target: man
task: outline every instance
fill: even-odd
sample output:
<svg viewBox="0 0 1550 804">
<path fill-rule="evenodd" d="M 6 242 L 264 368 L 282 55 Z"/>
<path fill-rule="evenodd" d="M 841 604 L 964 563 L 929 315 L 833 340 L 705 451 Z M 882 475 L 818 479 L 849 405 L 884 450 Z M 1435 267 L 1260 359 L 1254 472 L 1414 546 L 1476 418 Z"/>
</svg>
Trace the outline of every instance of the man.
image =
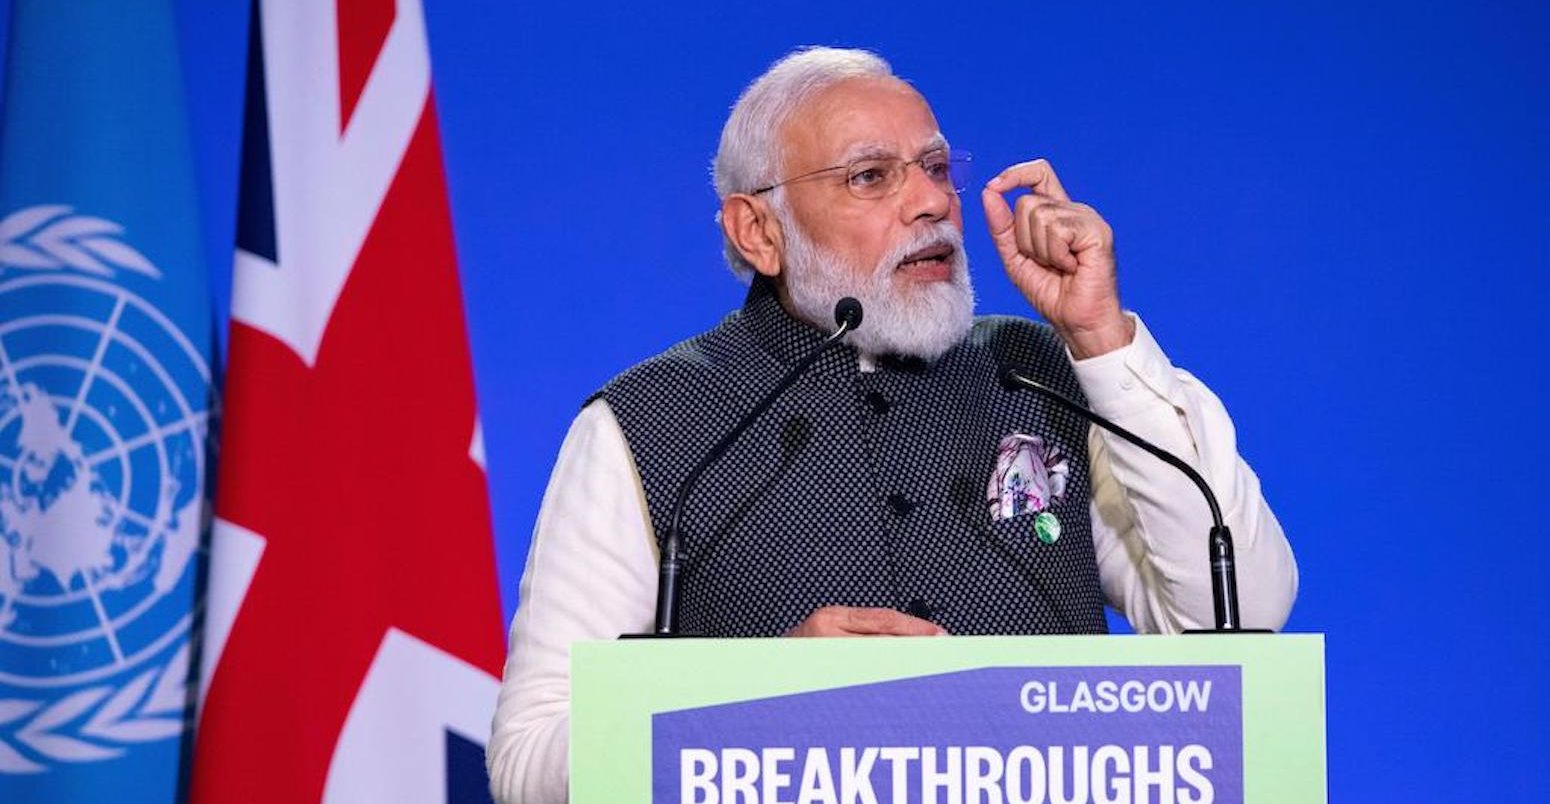
<svg viewBox="0 0 1550 804">
<path fill-rule="evenodd" d="M 1067 392 L 1196 465 L 1215 489 L 1235 533 L 1244 625 L 1275 628 L 1285 623 L 1298 581 L 1289 547 L 1250 470 L 1237 456 L 1231 423 L 1215 396 L 1188 374 L 1173 368 L 1137 318 L 1122 311 L 1117 294 L 1112 232 L 1095 210 L 1070 200 L 1048 162 L 1010 166 L 980 192 L 991 234 L 1008 275 L 1049 325 L 1011 318 L 974 318 L 952 153 L 924 99 L 870 52 L 814 48 L 788 55 L 747 88 L 728 118 L 714 166 L 721 225 L 733 271 L 752 279 L 748 301 L 719 326 L 621 374 L 583 407 L 561 449 L 535 530 L 488 759 L 496 798 L 527 802 L 564 800 L 566 783 L 569 645 L 651 628 L 656 590 L 657 540 L 684 474 L 785 371 L 832 331 L 835 301 L 850 295 L 864 304 L 864 321 L 843 347 L 827 352 L 705 477 L 685 509 L 680 627 L 702 635 L 805 636 L 1103 632 L 1103 602 L 1120 609 L 1139 631 L 1170 632 L 1212 624 L 1212 605 L 1205 548 L 1207 509 L 1185 477 L 1038 398 L 999 385 L 996 372 L 1011 365 Z M 1010 207 L 1005 196 L 1020 187 L 1030 191 Z"/>
</svg>

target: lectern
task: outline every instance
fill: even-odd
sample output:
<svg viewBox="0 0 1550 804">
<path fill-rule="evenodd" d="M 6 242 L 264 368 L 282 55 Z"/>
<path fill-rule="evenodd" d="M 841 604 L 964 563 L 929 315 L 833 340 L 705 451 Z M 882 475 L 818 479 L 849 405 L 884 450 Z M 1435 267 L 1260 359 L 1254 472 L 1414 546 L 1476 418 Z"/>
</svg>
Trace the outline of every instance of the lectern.
<svg viewBox="0 0 1550 804">
<path fill-rule="evenodd" d="M 1326 801 L 1323 638 L 1319 635 L 1231 635 L 627 640 L 576 644 L 572 655 L 571 800 L 577 804 L 636 802 L 716 804 L 891 804 L 908 801 L 953 804 L 1181 804 Z"/>
</svg>

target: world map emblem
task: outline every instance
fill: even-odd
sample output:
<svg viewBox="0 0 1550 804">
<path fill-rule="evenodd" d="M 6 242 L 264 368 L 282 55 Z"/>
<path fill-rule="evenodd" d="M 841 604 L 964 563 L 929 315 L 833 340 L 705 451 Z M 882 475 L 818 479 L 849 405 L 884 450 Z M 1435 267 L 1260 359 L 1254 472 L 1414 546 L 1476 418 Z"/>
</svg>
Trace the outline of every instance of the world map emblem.
<svg viewBox="0 0 1550 804">
<path fill-rule="evenodd" d="M 162 281 L 161 270 L 125 241 L 120 225 L 54 205 L 28 207 L 0 219 L 0 773 L 38 773 L 60 764 L 110 760 L 141 744 L 181 736 L 189 719 L 190 640 L 195 613 L 197 554 L 210 507 L 206 492 L 212 395 L 210 363 L 167 314 L 129 288 L 153 289 Z"/>
</svg>

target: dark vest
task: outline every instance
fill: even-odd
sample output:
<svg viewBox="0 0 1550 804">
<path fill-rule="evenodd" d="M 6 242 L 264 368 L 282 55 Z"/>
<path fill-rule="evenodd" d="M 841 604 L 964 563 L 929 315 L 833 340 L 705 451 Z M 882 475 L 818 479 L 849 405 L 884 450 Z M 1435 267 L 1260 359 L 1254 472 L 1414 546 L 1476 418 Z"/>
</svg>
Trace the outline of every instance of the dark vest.
<svg viewBox="0 0 1550 804">
<path fill-rule="evenodd" d="M 874 372 L 859 371 L 856 351 L 846 345 L 827 352 L 707 474 L 685 508 L 680 623 L 685 632 L 708 636 L 768 636 L 782 633 L 824 605 L 884 607 L 924 614 L 954 634 L 1102 633 L 1106 626 L 1091 534 L 1086 424 L 1031 393 L 1006 391 L 997 380 L 998 365 L 1017 365 L 1072 397 L 1083 399 L 1060 339 L 1045 325 L 1010 317 L 979 317 L 965 341 L 934 362 L 883 359 Z M 672 500 L 689 469 L 823 334 L 785 313 L 768 282 L 755 281 L 744 306 L 713 329 L 629 369 L 598 392 L 616 414 L 639 471 L 655 533 L 665 533 Z M 1062 500 L 1049 508 L 1062 525 L 1059 539 L 1048 545 L 1036 537 L 1031 513 L 992 522 L 985 496 L 1001 438 L 1015 432 L 1041 436 L 1069 458 L 1069 483 Z"/>
</svg>

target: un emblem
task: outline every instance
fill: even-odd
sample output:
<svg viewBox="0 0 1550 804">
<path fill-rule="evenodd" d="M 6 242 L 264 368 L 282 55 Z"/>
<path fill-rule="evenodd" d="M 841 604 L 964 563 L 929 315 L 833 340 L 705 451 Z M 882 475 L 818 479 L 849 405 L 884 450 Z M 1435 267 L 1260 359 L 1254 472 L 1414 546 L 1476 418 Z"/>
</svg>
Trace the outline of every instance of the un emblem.
<svg viewBox="0 0 1550 804">
<path fill-rule="evenodd" d="M 189 648 L 196 601 L 195 555 L 209 512 L 206 487 L 212 376 L 207 359 L 168 316 L 115 279 L 133 277 L 141 288 L 161 278 L 157 267 L 121 239 L 122 227 L 57 206 L 29 207 L 0 220 L 0 773 L 37 773 L 55 765 L 119 757 L 134 744 L 179 737 L 189 718 Z"/>
</svg>

